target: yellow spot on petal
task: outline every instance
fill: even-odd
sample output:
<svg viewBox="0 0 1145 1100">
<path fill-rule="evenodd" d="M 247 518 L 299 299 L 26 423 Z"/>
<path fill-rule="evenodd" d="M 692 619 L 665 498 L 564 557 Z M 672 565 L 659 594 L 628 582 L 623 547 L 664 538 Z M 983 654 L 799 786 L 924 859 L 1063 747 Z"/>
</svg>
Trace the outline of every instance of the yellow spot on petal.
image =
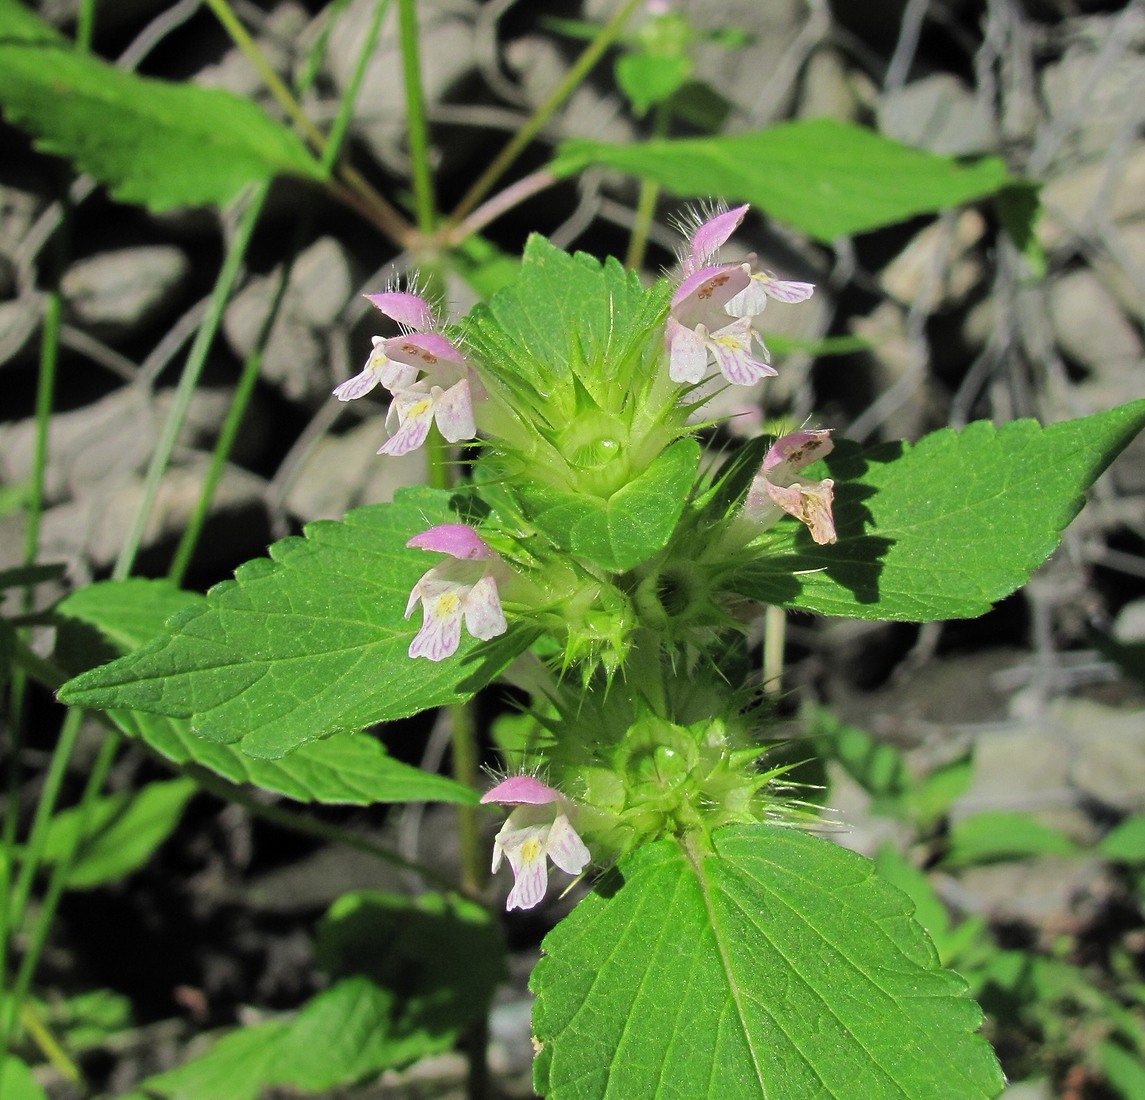
<svg viewBox="0 0 1145 1100">
<path fill-rule="evenodd" d="M 520 858 L 522 862 L 526 864 L 533 863 L 542 856 L 542 847 L 538 840 L 534 838 L 529 838 L 523 842 L 520 848 Z"/>
<path fill-rule="evenodd" d="M 460 598 L 456 592 L 447 592 L 438 597 L 435 602 L 434 617 L 438 618 L 451 617 L 456 611 L 460 604 Z"/>
</svg>

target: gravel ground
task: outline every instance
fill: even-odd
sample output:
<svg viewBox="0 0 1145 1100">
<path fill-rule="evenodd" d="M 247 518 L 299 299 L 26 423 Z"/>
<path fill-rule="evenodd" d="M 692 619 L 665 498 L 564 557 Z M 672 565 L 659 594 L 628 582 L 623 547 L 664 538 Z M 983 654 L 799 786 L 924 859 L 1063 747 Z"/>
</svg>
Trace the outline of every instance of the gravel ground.
<svg viewBox="0 0 1145 1100">
<path fill-rule="evenodd" d="M 984 205 L 821 247 L 775 226 L 757 227 L 744 243 L 785 276 L 817 282 L 811 306 L 767 311 L 776 333 L 799 338 L 861 335 L 870 347 L 847 356 L 788 355 L 765 393 L 767 416 L 815 420 L 859 441 L 918 437 L 942 425 L 1035 416 L 1045 424 L 1109 408 L 1145 393 L 1145 6 L 1075 0 L 919 0 L 871 5 L 802 0 L 690 0 L 698 24 L 748 27 L 754 41 L 736 54 L 704 48 L 698 74 L 730 101 L 729 131 L 819 115 L 862 122 L 910 144 L 953 155 L 1002 154 L 1014 173 L 1043 181 L 1045 278 L 1032 279 Z M 1122 815 L 1145 812 L 1145 698 L 1094 645 L 1096 635 L 1145 642 L 1145 440 L 1139 439 L 1102 480 L 1059 550 L 1029 586 L 978 622 L 913 626 L 792 619 L 786 685 L 904 750 L 920 770 L 973 747 L 975 776 L 951 816 L 991 809 L 1028 810 L 1086 844 Z M 423 479 L 422 459 L 379 460 L 380 408 L 339 405 L 329 391 L 367 356 L 371 319 L 361 298 L 409 260 L 316 193 L 277 186 L 177 450 L 139 568 L 161 574 L 190 512 L 241 363 L 258 334 L 286 248 L 304 233 L 253 401 L 187 584 L 207 587 L 277 538 Z M 310 934 L 314 919 L 345 889 L 403 885 L 374 861 L 286 836 L 203 794 L 153 864 L 117 887 L 69 897 L 43 975 L 48 987 L 113 987 L 133 997 L 141 1027 L 93 1054 L 84 1069 L 112 1095 L 188 1054 L 210 1029 L 295 1005 L 314 989 Z M 84 180 L 72 186 L 74 210 L 64 277 L 63 355 L 51 441 L 41 560 L 66 562 L 68 578 L 42 599 L 108 574 L 142 490 L 143 474 L 231 227 L 207 210 L 156 216 L 115 204 Z M 577 14 L 576 3 L 424 1 L 426 77 L 441 195 L 456 200 L 483 164 L 490 143 L 522 120 L 566 71 L 575 49 L 538 26 L 539 13 Z M 60 216 L 61 167 L 0 124 L 0 484 L 19 487 L 31 470 L 39 320 L 55 254 L 47 244 Z M 1045 860 L 973 869 L 944 884 L 949 905 L 1042 940 L 1099 926 L 1117 890 L 1103 864 Z M 99 11 L 96 49 L 109 58 L 150 41 L 143 72 L 215 85 L 266 102 L 260 82 L 205 13 L 184 1 L 172 7 L 133 2 Z M 577 183 L 530 201 L 490 227 L 490 239 L 510 252 L 538 230 L 563 247 L 622 255 L 637 196 L 629 180 L 592 171 Z M 367 74 L 354 131 L 354 162 L 392 192 L 406 167 L 399 70 L 392 48 L 379 50 Z M 492 1065 L 506 1095 L 528 1096 L 528 973 L 552 910 L 509 922 L 515 972 L 494 1013 Z M 297 72 L 322 20 L 318 4 L 236 5 L 283 76 Z M 541 136 L 541 147 L 572 134 L 622 140 L 641 133 L 603 68 Z M 325 810 L 322 815 L 451 860 L 450 815 Z M 316 120 L 330 119 L 372 2 L 352 0 L 330 36 L 330 56 L 307 106 Z M 850 828 L 840 839 L 868 854 L 897 827 L 871 815 L 863 792 L 836 774 L 830 798 Z M 354 1096 L 458 1095 L 464 1066 L 450 1055 Z M 422 721 L 385 734 L 407 759 L 440 751 L 441 737 Z M 23 518 L 11 508 L 0 515 L 0 570 L 20 562 Z M 650 272 L 671 261 L 673 206 L 662 203 L 652 241 Z M 129 752 L 113 772 L 111 786 L 127 787 L 159 771 Z M 36 700 L 46 718 L 25 764 L 42 769 L 53 736 L 51 710 Z M 76 790 L 99 739 L 93 727 L 73 761 Z M 71 0 L 48 0 L 40 11 L 66 27 Z M 462 312 L 473 298 L 461 283 L 449 286 L 450 305 Z M 587 0 L 583 12 L 598 18 L 616 8 L 610 0 Z"/>
</svg>

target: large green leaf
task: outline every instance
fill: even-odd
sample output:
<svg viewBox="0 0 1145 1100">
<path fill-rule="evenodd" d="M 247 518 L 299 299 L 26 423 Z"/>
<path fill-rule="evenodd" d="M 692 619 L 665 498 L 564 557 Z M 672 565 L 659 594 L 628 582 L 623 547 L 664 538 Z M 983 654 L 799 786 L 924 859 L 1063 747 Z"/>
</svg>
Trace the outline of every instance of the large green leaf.
<svg viewBox="0 0 1145 1100">
<path fill-rule="evenodd" d="M 431 526 L 453 520 L 448 494 L 427 489 L 400 493 L 393 504 L 368 507 L 349 514 L 344 521 L 309 524 L 304 537 L 287 538 L 271 547 L 270 558 L 249 562 L 208 594 L 206 607 L 189 610 L 171 620 L 164 635 L 126 657 L 76 677 L 61 689 L 60 698 L 70 704 L 142 711 L 190 720 L 193 734 L 224 743 L 236 743 L 248 755 L 274 759 L 332 733 L 356 731 L 374 723 L 463 700 L 488 682 L 530 639 L 518 631 L 482 644 L 465 637 L 456 655 L 442 662 L 412 661 L 406 654 L 416 626 L 402 618 L 408 595 L 420 576 L 441 559 L 404 545 L 410 537 Z"/>
<path fill-rule="evenodd" d="M 416 899 L 371 893 L 341 898 L 322 924 L 322 951 L 335 983 L 306 1004 L 292 1021 L 273 1021 L 230 1033 L 200 1058 L 143 1082 L 139 1095 L 177 1100 L 255 1100 L 267 1086 L 285 1085 L 320 1094 L 453 1046 L 462 1028 L 486 1014 L 496 980 L 503 976 L 503 952 L 487 915 L 478 905 L 429 895 Z"/>
<path fill-rule="evenodd" d="M 175 830 L 186 804 L 197 788 L 189 778 L 150 783 L 137 792 L 123 792 L 97 799 L 87 809 L 73 808 L 58 813 L 49 824 L 43 860 L 54 864 L 72 850 L 81 816 L 87 817 L 67 879 L 67 886 L 72 889 L 92 888 L 122 877 L 142 867 L 156 849 Z"/>
<path fill-rule="evenodd" d="M 144 741 L 154 750 L 176 765 L 202 767 L 236 784 L 247 783 L 301 802 L 369 805 L 381 802 L 436 801 L 476 803 L 477 793 L 451 779 L 428 773 L 389 757 L 381 743 L 368 734 L 342 733 L 304 745 L 280 760 L 254 758 L 232 747 L 193 735 L 188 720 L 114 709 L 108 715 L 126 734 Z M 187 609 L 209 607 L 206 597 L 177 589 L 165 582 L 134 578 L 93 584 L 76 591 L 58 605 L 56 612 L 97 628 L 123 652 L 133 651 L 162 632 L 165 620 Z"/>
<path fill-rule="evenodd" d="M 1084 492 L 1145 424 L 1145 401 L 1136 401 L 1114 410 L 1041 428 L 1034 420 L 1015 421 L 997 428 L 988 422 L 975 422 L 959 432 L 947 429 L 927 435 L 917 445 L 893 444 L 866 450 L 841 445 L 825 462 L 836 483 L 835 515 L 839 542 L 816 547 L 804 529 L 793 523 L 756 560 L 742 567 L 730 582 L 736 591 L 763 601 L 838 616 L 919 621 L 978 616 L 1019 587 L 1058 545 L 1060 534 L 1084 504 Z"/>
<path fill-rule="evenodd" d="M 107 186 L 114 198 L 160 210 L 187 204 L 223 204 L 233 199 L 244 185 L 286 174 L 319 180 L 325 175 L 294 133 L 250 102 L 225 91 L 139 77 L 76 50 L 13 0 L 0 0 L 0 106 L 9 121 L 31 132 L 40 150 L 62 156 Z"/>
<path fill-rule="evenodd" d="M 46 1092 L 34 1079 L 28 1066 L 13 1054 L 9 1053 L 0 1069 L 0 1095 L 6 1100 L 48 1100 Z"/>
<path fill-rule="evenodd" d="M 714 194 L 732 202 L 749 202 L 768 215 L 825 241 L 895 223 L 912 216 L 967 202 L 995 193 L 1011 182 L 1002 159 L 991 157 L 964 166 L 950 158 L 910 148 L 856 125 L 825 118 L 783 123 L 762 131 L 735 135 L 617 145 L 585 140 L 563 142 L 550 168 L 558 177 L 577 173 L 593 163 L 614 168 L 657 182 L 680 196 L 705 198 Z"/>
<path fill-rule="evenodd" d="M 609 879 L 544 940 L 544 957 L 534 972 L 534 1031 L 543 1048 L 535 1066 L 537 1091 L 554 1099 L 675 1100 L 891 1100 L 985 1100 L 1002 1092 L 1003 1076 L 988 1044 L 974 1033 L 982 1018 L 959 976 L 939 969 L 933 946 L 912 918 L 909 898 L 875 878 L 873 863 L 826 841 L 776 826 L 747 826 L 718 831 L 713 854 L 692 853 L 674 841 L 659 842 L 622 860 L 616 881 Z"/>
<path fill-rule="evenodd" d="M 637 477 L 607 499 L 592 495 L 563 492 L 541 485 L 522 486 L 519 491 L 533 523 L 558 546 L 611 570 L 624 571 L 647 559 L 666 544 L 680 516 L 694 480 L 700 456 L 699 445 L 692 439 L 683 439 L 672 445 Z"/>
</svg>

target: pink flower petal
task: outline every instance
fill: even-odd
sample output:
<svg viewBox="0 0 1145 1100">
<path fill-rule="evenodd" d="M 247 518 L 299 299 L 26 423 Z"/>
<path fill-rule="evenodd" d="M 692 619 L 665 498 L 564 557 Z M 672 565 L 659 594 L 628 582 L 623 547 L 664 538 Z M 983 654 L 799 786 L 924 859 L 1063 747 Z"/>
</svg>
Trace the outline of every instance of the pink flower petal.
<svg viewBox="0 0 1145 1100">
<path fill-rule="evenodd" d="M 368 365 L 359 374 L 341 383 L 334 389 L 333 393 L 339 400 L 344 402 L 360 398 L 374 389 L 380 381 L 378 373 Z"/>
<path fill-rule="evenodd" d="M 506 805 L 518 805 L 525 804 L 538 805 L 550 803 L 559 800 L 562 796 L 555 790 L 531 775 L 508 776 L 480 798 L 482 804 L 495 803 Z"/>
<path fill-rule="evenodd" d="M 394 345 L 387 351 L 391 357 L 426 370 L 448 363 L 460 367 L 464 361 L 462 353 L 447 339 L 438 333 L 428 332 L 416 332 L 403 337 L 393 337 L 386 343 Z"/>
<path fill-rule="evenodd" d="M 691 255 L 684 262 L 684 272 L 686 276 L 708 264 L 716 255 L 720 248 L 740 225 L 749 207 L 744 205 L 715 216 L 702 223 L 691 238 Z"/>
<path fill-rule="evenodd" d="M 702 380 L 706 372 L 708 360 L 708 348 L 702 334 L 675 322 L 670 317 L 665 332 L 670 334 L 669 376 L 673 382 L 695 384 Z"/>
<path fill-rule="evenodd" d="M 461 524 L 442 524 L 431 528 L 411 538 L 405 545 L 410 548 L 417 548 L 445 553 L 456 559 L 463 560 L 489 559 L 497 557 L 496 553 L 489 547 L 471 527 Z"/>
<path fill-rule="evenodd" d="M 820 545 L 835 543 L 836 535 L 832 513 L 833 493 L 833 480 L 825 479 L 819 482 L 808 485 L 777 486 L 767 482 L 766 488 L 773 501 L 786 512 L 807 525 L 815 542 Z"/>
<path fill-rule="evenodd" d="M 503 613 L 495 580 L 491 575 L 486 574 L 473 585 L 465 599 L 464 614 L 466 628 L 470 635 L 480 640 L 489 640 L 506 632 L 507 624 Z"/>
<path fill-rule="evenodd" d="M 750 322 L 746 319 L 741 319 L 711 335 L 707 343 L 723 376 L 730 382 L 737 385 L 751 385 L 765 377 L 774 376 L 778 373 L 768 364 L 751 355 L 752 337 Z"/>
<path fill-rule="evenodd" d="M 432 327 L 433 323 L 432 311 L 428 303 L 418 295 L 406 292 L 389 291 L 380 293 L 363 295 L 385 315 L 399 324 L 414 331 L 423 331 Z"/>
<path fill-rule="evenodd" d="M 435 404 L 434 418 L 443 437 L 451 443 L 474 438 L 476 434 L 476 427 L 468 379 L 463 379 L 441 395 Z"/>
<path fill-rule="evenodd" d="M 537 859 L 514 861 L 514 852 L 506 851 L 515 875 L 515 883 L 506 900 L 506 910 L 533 908 L 543 900 L 547 889 L 547 865 L 543 853 Z"/>
<path fill-rule="evenodd" d="M 768 480 L 781 485 L 788 483 L 791 477 L 806 466 L 830 453 L 833 449 L 833 442 L 830 437 L 830 429 L 793 431 L 776 440 L 769 448 L 763 463 L 763 470 L 767 472 Z"/>
<path fill-rule="evenodd" d="M 578 875 L 591 860 L 591 854 L 565 815 L 561 814 L 557 816 L 549 833 L 546 845 L 546 854 L 558 868 L 571 875 Z"/>
<path fill-rule="evenodd" d="M 702 268 L 686 278 L 675 292 L 671 301 L 671 310 L 683 323 L 687 323 L 682 314 L 693 308 L 709 309 L 713 307 L 722 307 L 750 285 L 750 275 L 746 265 L 729 264 Z"/>
<path fill-rule="evenodd" d="M 403 390 L 395 394 L 386 421 L 387 430 L 393 431 L 393 420 L 397 420 L 400 426 L 378 450 L 377 454 L 403 455 L 421 446 L 425 441 L 433 418 L 434 404 L 434 395 L 412 390 Z"/>
</svg>

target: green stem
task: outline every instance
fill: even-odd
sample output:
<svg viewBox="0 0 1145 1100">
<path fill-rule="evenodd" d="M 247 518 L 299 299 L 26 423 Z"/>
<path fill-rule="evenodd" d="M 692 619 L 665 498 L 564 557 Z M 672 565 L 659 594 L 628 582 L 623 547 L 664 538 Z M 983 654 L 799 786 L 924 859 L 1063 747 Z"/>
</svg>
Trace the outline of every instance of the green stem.
<svg viewBox="0 0 1145 1100">
<path fill-rule="evenodd" d="M 786 627 L 785 610 L 780 607 L 768 605 L 765 610 L 763 650 L 763 688 L 766 693 L 777 694 L 782 691 L 782 677 Z"/>
<path fill-rule="evenodd" d="M 82 712 L 72 707 L 66 715 L 50 761 L 23 853 L 20 869 L 12 893 L 9 911 L 9 928 L 18 929 L 22 923 L 32 882 L 46 844 L 48 827 L 62 784 L 68 762 L 77 740 Z M 23 999 L 20 976 L 16 981 L 0 1009 L 0 1056 L 6 1053 L 12 1036 L 18 1008 Z M 27 952 L 19 973 L 22 973 L 28 957 Z"/>
<path fill-rule="evenodd" d="M 414 873 L 448 891 L 455 890 L 455 885 L 424 865 L 411 861 L 376 843 L 335 826 L 312 820 L 278 806 L 262 804 L 244 789 L 221 778 L 199 765 L 193 764 L 179 766 L 155 751 L 146 742 L 138 741 L 159 763 L 193 779 L 198 786 L 226 801 L 241 805 L 251 813 L 296 832 L 367 852 L 402 869 Z M 70 677 L 52 662 L 40 657 L 25 644 L 17 641 L 14 653 L 14 663 L 47 689 L 55 691 Z M 91 716 L 117 737 L 120 732 L 107 715 L 93 710 Z"/>
<path fill-rule="evenodd" d="M 111 733 L 104 741 L 90 773 L 79 803 L 70 844 L 54 866 L 11 994 L 11 1007 L 8 1014 L 10 1028 L 15 1022 L 14 1009 L 23 1004 L 29 989 L 61 897 L 69 876 L 80 841 L 87 829 L 93 807 L 98 799 L 121 739 L 118 734 Z M 81 708 L 70 708 L 65 719 L 65 725 L 74 718 L 77 730 L 83 714 Z"/>
<path fill-rule="evenodd" d="M 257 335 L 254 345 L 245 362 L 226 417 L 213 451 L 211 461 L 193 514 L 184 530 L 168 571 L 168 577 L 177 587 L 182 583 L 204 525 L 218 485 L 258 379 L 266 347 L 283 302 L 305 227 L 309 227 L 311 219 L 305 215 L 300 221 L 290 261 L 283 265 L 270 307 Z"/>
<path fill-rule="evenodd" d="M 586 76 L 602 55 L 619 36 L 625 24 L 642 0 L 629 0 L 600 31 L 574 64 L 566 76 L 503 149 L 472 186 L 449 217 L 451 222 L 460 221 L 480 202 L 506 169 L 510 166 L 550 119 L 557 109 Z"/>
<path fill-rule="evenodd" d="M 275 99 L 313 150 L 319 154 L 319 163 L 327 169 L 337 155 L 328 155 L 327 140 L 321 132 L 306 116 L 296 98 L 276 74 L 225 0 L 206 0 L 209 6 L 232 39 L 260 76 Z M 407 247 L 411 237 L 411 227 L 402 214 L 372 188 L 362 175 L 346 165 L 338 170 L 344 186 L 331 183 L 330 188 L 334 195 L 356 209 L 401 247 Z"/>
<path fill-rule="evenodd" d="M 656 204 L 660 193 L 660 185 L 651 180 L 644 178 L 641 182 L 635 220 L 625 262 L 626 267 L 634 271 L 639 271 L 644 261 L 648 238 L 655 211 Z M 653 138 L 661 138 L 666 135 L 670 119 L 670 111 L 665 103 L 658 103 L 655 108 L 652 132 Z"/>
<path fill-rule="evenodd" d="M 75 44 L 78 52 L 85 53 L 90 51 L 94 28 L 95 12 L 95 0 L 81 0 L 78 10 L 75 40 Z"/>
<path fill-rule="evenodd" d="M 358 92 L 360 88 L 385 15 L 388 10 L 390 0 L 379 0 L 375 6 L 372 20 L 363 41 L 362 47 L 353 72 L 340 100 L 339 108 L 322 153 L 322 167 L 328 171 L 332 167 L 339 153 L 355 107 Z"/>
<path fill-rule="evenodd" d="M 58 288 L 58 276 L 63 265 L 62 254 L 66 249 L 66 234 L 70 223 L 68 205 L 65 200 L 61 233 L 56 242 L 55 286 L 47 292 L 42 326 L 39 371 L 35 404 L 35 432 L 22 564 L 29 567 L 37 561 L 44 504 L 51 418 L 58 361 L 61 297 Z M 15 891 L 11 890 L 11 868 L 17 840 L 25 709 L 26 676 L 23 670 L 13 666 L 10 687 L 10 717 L 11 743 L 8 756 L 9 766 L 0 855 L 0 990 L 7 986 L 9 939 L 11 929 L 19 927 L 23 917 L 23 901 L 17 901 L 28 892 L 23 864 Z M 13 1019 L 4 1008 L 0 1008 L 0 1076 L 3 1071 Z M 32 585 L 24 592 L 23 611 L 28 614 L 33 608 Z M 17 647 L 23 644 L 17 637 Z"/>
<path fill-rule="evenodd" d="M 268 190 L 270 186 L 265 183 L 256 186 L 248 195 L 248 199 L 239 217 L 234 236 L 215 284 L 208 310 L 199 328 L 177 386 L 172 404 L 156 445 L 145 481 L 143 498 L 113 569 L 112 579 L 124 579 L 129 575 L 139 548 L 146 525 L 153 508 L 178 435 L 216 333 Z"/>
<path fill-rule="evenodd" d="M 429 161 L 427 124 L 420 62 L 418 24 L 415 0 L 398 0 L 400 50 L 401 50 L 406 103 L 408 141 L 410 150 L 413 189 L 418 226 L 423 234 L 431 234 L 436 220 L 431 171 Z"/>
</svg>

